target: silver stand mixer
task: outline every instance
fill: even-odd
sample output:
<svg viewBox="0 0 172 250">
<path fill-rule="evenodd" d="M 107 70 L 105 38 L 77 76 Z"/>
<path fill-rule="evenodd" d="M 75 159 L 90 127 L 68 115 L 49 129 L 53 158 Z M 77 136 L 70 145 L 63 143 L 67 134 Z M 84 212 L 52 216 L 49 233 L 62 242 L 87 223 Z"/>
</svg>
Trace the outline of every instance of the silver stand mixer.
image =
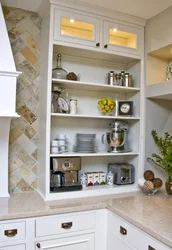
<svg viewBox="0 0 172 250">
<path fill-rule="evenodd" d="M 102 141 L 103 145 L 106 141 L 109 144 L 110 148 L 108 151 L 108 152 L 113 153 L 119 153 L 128 152 L 132 151 L 130 149 L 126 149 L 125 146 L 126 141 L 127 137 L 127 132 L 129 128 L 129 126 L 127 122 L 123 121 L 117 121 L 117 120 L 112 123 L 108 124 L 111 126 L 112 130 L 111 132 L 107 132 L 105 135 L 104 133 L 102 137 Z"/>
</svg>

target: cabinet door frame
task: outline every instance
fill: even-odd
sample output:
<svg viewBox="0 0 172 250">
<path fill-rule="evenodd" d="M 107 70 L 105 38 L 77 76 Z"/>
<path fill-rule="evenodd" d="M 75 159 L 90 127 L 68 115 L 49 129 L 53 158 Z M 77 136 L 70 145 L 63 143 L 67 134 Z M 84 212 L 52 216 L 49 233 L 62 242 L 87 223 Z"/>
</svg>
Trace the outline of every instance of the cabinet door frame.
<svg viewBox="0 0 172 250">
<path fill-rule="evenodd" d="M 140 55 L 143 53 L 142 49 L 144 42 L 143 30 L 135 27 L 131 25 L 125 24 L 121 22 L 117 21 L 110 21 L 104 20 L 103 23 L 104 39 L 103 37 L 104 43 L 104 45 L 108 45 L 108 50 L 117 51 L 131 54 L 136 55 Z M 110 44 L 109 41 L 109 29 L 115 27 L 121 31 L 128 32 L 136 35 L 136 48 L 132 48 L 120 45 Z"/>
<path fill-rule="evenodd" d="M 54 20 L 53 39 L 56 41 L 60 41 L 78 44 L 79 45 L 84 45 L 94 47 L 96 47 L 97 42 L 98 43 L 100 43 L 100 29 L 101 19 L 98 18 L 90 15 L 86 13 L 82 13 L 77 11 L 71 12 L 72 11 L 63 10 L 58 8 L 57 10 L 55 7 L 54 12 Z M 73 36 L 70 36 L 61 34 L 61 19 L 62 17 L 70 19 L 72 18 L 78 21 L 84 22 L 88 23 L 93 24 L 93 40 L 86 39 Z"/>
</svg>

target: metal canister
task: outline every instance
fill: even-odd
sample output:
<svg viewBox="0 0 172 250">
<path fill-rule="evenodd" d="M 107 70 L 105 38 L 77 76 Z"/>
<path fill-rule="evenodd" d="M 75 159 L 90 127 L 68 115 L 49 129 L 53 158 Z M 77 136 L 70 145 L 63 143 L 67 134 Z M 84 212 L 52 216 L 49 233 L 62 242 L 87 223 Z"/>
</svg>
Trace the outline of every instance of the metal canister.
<svg viewBox="0 0 172 250">
<path fill-rule="evenodd" d="M 124 81 L 125 75 L 125 71 L 121 71 L 121 83 L 123 87 L 124 85 Z"/>
<path fill-rule="evenodd" d="M 124 78 L 124 86 L 127 87 L 132 87 L 132 75 L 128 74 L 130 73 L 125 73 Z"/>
<path fill-rule="evenodd" d="M 76 114 L 77 112 L 77 100 L 75 99 L 70 99 L 70 114 Z"/>
<path fill-rule="evenodd" d="M 114 71 L 111 71 L 107 74 L 108 78 L 108 85 L 111 85 L 111 87 L 114 83 L 114 78 L 115 74 Z"/>
</svg>

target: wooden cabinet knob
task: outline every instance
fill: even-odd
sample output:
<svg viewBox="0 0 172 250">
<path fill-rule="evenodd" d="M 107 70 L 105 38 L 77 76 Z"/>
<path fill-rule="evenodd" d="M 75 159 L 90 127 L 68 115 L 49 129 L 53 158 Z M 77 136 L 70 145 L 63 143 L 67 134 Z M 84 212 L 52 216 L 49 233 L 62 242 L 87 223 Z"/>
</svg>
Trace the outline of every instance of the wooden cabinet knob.
<svg viewBox="0 0 172 250">
<path fill-rule="evenodd" d="M 108 47 L 107 43 L 105 46 L 104 44 L 104 48 L 108 48 Z"/>
<path fill-rule="evenodd" d="M 41 247 L 40 243 L 38 243 L 36 244 L 37 248 L 41 248 Z"/>
<path fill-rule="evenodd" d="M 8 237 L 13 237 L 17 235 L 17 229 L 9 229 L 11 230 L 6 230 L 4 231 L 4 235 Z"/>
<path fill-rule="evenodd" d="M 65 229 L 69 229 L 72 228 L 73 223 L 71 222 L 66 222 L 68 223 L 63 223 L 61 224 L 61 228 Z"/>
<path fill-rule="evenodd" d="M 120 227 L 120 233 L 123 235 L 127 235 L 127 230 L 121 226 Z"/>
<path fill-rule="evenodd" d="M 96 43 L 96 47 L 99 47 L 100 45 L 100 43 Z"/>
</svg>

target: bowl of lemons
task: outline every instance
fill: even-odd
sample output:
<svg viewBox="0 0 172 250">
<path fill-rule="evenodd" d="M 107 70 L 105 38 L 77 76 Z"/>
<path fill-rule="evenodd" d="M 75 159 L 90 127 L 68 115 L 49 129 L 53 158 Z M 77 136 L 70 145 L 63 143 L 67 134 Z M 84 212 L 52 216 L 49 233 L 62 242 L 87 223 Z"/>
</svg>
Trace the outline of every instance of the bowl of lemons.
<svg viewBox="0 0 172 250">
<path fill-rule="evenodd" d="M 98 104 L 100 109 L 103 114 L 110 115 L 112 114 L 112 112 L 114 109 L 116 105 L 115 101 L 112 100 L 114 99 L 108 98 L 103 97 L 102 99 L 98 101 Z"/>
</svg>

